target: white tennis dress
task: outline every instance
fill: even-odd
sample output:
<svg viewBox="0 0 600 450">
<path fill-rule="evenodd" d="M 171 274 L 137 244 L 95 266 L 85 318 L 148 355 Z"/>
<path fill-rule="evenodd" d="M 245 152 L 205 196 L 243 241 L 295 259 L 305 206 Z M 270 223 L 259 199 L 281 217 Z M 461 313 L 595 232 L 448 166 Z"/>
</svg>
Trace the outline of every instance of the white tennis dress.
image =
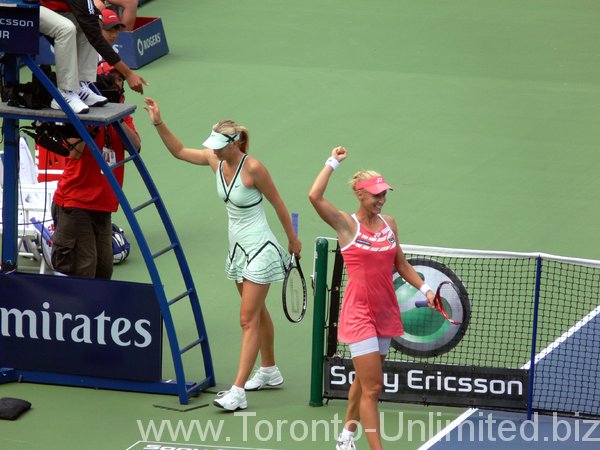
<svg viewBox="0 0 600 450">
<path fill-rule="evenodd" d="M 229 249 L 225 267 L 227 278 L 239 282 L 246 279 L 259 284 L 266 284 L 283 279 L 290 256 L 280 245 L 269 227 L 262 202 L 262 194 L 259 190 L 246 188 L 242 182 L 241 173 L 248 155 L 244 155 L 229 185 L 226 182 L 222 172 L 222 160 L 216 173 L 217 193 L 225 202 L 229 221 Z"/>
</svg>

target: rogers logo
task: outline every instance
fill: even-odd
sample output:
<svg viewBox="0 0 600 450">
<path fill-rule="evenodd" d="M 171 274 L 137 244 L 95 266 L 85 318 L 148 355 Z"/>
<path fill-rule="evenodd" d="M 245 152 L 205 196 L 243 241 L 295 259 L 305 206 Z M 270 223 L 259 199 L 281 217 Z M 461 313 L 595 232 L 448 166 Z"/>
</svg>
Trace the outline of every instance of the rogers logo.
<svg viewBox="0 0 600 450">
<path fill-rule="evenodd" d="M 136 43 L 138 53 L 141 57 L 145 51 L 153 47 L 161 42 L 161 33 L 157 33 L 144 39 L 138 39 Z"/>
</svg>

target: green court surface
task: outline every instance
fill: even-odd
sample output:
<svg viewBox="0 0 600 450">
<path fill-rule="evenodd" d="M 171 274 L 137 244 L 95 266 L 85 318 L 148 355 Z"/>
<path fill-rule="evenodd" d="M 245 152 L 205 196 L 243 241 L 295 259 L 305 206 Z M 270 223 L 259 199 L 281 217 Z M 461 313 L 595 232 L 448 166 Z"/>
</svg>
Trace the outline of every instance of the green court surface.
<svg viewBox="0 0 600 450">
<path fill-rule="evenodd" d="M 600 101 L 599 2 L 590 0 L 477 1 L 343 0 L 152 0 L 141 7 L 138 15 L 162 17 L 171 53 L 138 70 L 149 83 L 144 92 L 159 102 L 165 123 L 190 147 L 200 147 L 215 122 L 229 117 L 251 129 L 251 153 L 267 165 L 290 211 L 299 211 L 305 273 L 312 265 L 314 238 L 334 235 L 311 208 L 306 192 L 334 146 L 345 145 L 351 155 L 334 174 L 327 196 L 340 208 L 351 212 L 357 205 L 346 183 L 355 171 L 368 168 L 380 171 L 394 188 L 383 211 L 397 218 L 401 243 L 446 247 L 547 253 L 600 260 L 597 232 L 600 227 L 598 126 Z M 272 286 L 268 301 L 276 328 L 277 362 L 286 380 L 281 389 L 248 393 L 249 408 L 241 415 L 227 414 L 211 405 L 217 391 L 230 387 L 237 368 L 240 337 L 237 290 L 224 274 L 228 222 L 222 201 L 216 196 L 214 175 L 209 169 L 176 161 L 163 147 L 143 108 L 142 97 L 128 90 L 126 100 L 139 106 L 134 118 L 142 139 L 142 155 L 168 208 L 187 256 L 199 293 L 214 360 L 217 386 L 182 407 L 176 397 L 20 383 L 0 384 L 0 397 L 18 397 L 32 402 L 33 409 L 14 422 L 0 421 L 0 449 L 7 450 L 241 449 L 334 449 L 335 433 L 341 429 L 346 401 L 332 401 L 325 407 L 308 407 L 310 366 L 312 306 L 301 325 L 287 323 L 280 306 L 280 283 Z M 464 411 L 460 408 L 382 403 L 386 449 L 415 449 Z M 130 259 L 115 268 L 116 280 L 150 281 L 134 241 Z M 142 201 L 142 185 L 132 170 L 126 171 L 125 193 Z M 164 239 L 158 220 L 142 223 L 150 243 Z M 189 317 L 173 312 L 183 336 L 193 335 Z M 283 244 L 285 236 L 271 208 L 266 207 L 273 230 Z M 167 289 L 177 273 L 175 267 L 160 267 Z M 169 353 L 164 354 L 164 377 L 173 376 Z M 188 369 L 190 379 L 203 376 L 201 364 Z M 128 231 L 124 215 L 117 213 L 113 220 Z M 357 442 L 359 450 L 368 448 L 364 437 Z M 410 421 L 426 424 L 410 428 Z"/>
</svg>

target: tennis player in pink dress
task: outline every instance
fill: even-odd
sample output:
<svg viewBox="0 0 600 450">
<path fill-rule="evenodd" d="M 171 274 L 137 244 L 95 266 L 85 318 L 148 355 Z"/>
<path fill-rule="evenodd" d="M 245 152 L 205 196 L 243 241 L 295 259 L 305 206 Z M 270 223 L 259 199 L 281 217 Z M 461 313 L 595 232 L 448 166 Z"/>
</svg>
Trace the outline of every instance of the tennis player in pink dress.
<svg viewBox="0 0 600 450">
<path fill-rule="evenodd" d="M 348 279 L 342 305 L 338 335 L 340 341 L 349 344 L 356 377 L 350 389 L 344 429 L 338 438 L 336 450 L 355 450 L 354 433 L 360 420 L 371 450 L 382 450 L 378 408 L 378 400 L 383 384 L 383 362 L 388 352 L 391 339 L 404 333 L 398 304 L 393 283 L 393 270 L 397 271 L 406 281 L 421 291 L 427 297 L 429 304 L 433 305 L 434 294 L 429 286 L 424 283 L 405 257 L 397 238 L 397 226 L 394 219 L 381 213 L 386 200 L 387 191 L 392 189 L 378 172 L 362 171 L 356 173 L 350 183 L 359 203 L 357 213 L 349 214 L 339 210 L 323 196 L 333 172 L 349 154 L 344 147 L 336 147 L 315 180 L 309 194 L 310 201 L 322 219 L 336 231 L 343 258 L 348 272 Z"/>
<path fill-rule="evenodd" d="M 374 232 L 360 224 L 356 214 L 351 214 L 352 219 L 356 222 L 356 233 L 354 239 L 341 249 L 348 276 L 348 280 L 345 291 L 338 335 L 340 341 L 352 344 L 360 342 L 373 337 L 390 338 L 401 336 L 404 332 L 398 304 L 391 274 L 391 269 L 394 265 L 397 251 L 397 246 L 395 234 L 383 217 L 378 216 L 381 220 L 381 227 Z"/>
</svg>

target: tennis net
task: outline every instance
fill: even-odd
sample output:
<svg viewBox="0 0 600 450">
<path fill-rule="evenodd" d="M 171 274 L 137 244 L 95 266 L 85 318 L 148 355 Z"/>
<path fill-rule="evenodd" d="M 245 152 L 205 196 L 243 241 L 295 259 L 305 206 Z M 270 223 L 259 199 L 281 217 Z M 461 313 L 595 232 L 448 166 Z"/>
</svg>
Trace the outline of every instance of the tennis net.
<svg viewBox="0 0 600 450">
<path fill-rule="evenodd" d="M 415 301 L 425 297 L 396 274 L 394 281 L 405 330 L 404 336 L 394 338 L 383 370 L 388 387 L 395 376 L 398 389 L 384 389 L 382 400 L 494 407 L 544 412 L 575 413 L 600 417 L 600 261 L 576 259 L 535 253 L 492 252 L 412 246 L 402 246 L 405 254 L 422 278 L 434 288 L 443 280 L 453 281 L 466 295 L 461 304 L 449 306 L 457 309 L 461 324 L 457 326 L 450 324 L 439 314 L 427 308 L 415 308 Z M 341 384 L 342 366 L 349 374 L 352 369 L 348 346 L 337 341 L 337 326 L 346 280 L 346 275 L 339 249 L 327 252 L 327 258 L 317 256 L 316 277 L 320 273 L 327 278 L 327 318 L 324 323 L 325 349 L 320 351 L 325 362 L 323 394 L 326 398 L 339 398 L 344 396 L 335 384 Z M 529 363 L 534 357 L 534 367 Z"/>
</svg>

